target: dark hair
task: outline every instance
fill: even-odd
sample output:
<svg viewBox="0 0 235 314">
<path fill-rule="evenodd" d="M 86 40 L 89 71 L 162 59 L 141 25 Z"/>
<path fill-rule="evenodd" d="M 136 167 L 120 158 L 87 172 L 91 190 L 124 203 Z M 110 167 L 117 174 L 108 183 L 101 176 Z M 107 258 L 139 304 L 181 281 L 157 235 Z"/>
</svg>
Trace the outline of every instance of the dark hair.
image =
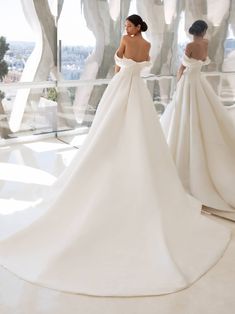
<svg viewBox="0 0 235 314">
<path fill-rule="evenodd" d="M 198 20 L 194 22 L 189 29 L 189 33 L 193 35 L 199 35 L 203 33 L 203 32 L 207 30 L 208 26 L 206 22 L 202 20 Z"/>
<path fill-rule="evenodd" d="M 148 26 L 147 25 L 142 19 L 139 15 L 134 14 L 129 16 L 125 19 L 127 20 L 134 24 L 136 26 L 140 25 L 140 30 L 144 32 L 148 29 Z"/>
</svg>

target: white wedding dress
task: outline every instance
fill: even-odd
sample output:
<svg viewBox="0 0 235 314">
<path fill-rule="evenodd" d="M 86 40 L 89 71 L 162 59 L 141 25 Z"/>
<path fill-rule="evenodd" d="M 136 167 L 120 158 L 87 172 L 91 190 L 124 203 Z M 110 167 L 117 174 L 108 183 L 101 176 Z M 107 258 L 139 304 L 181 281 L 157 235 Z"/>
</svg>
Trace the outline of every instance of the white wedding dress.
<svg viewBox="0 0 235 314">
<path fill-rule="evenodd" d="M 112 79 L 103 96 L 87 139 L 68 171 L 58 182 L 56 189 L 62 185 L 59 195 L 43 215 L 29 226 L 11 236 L 0 241 L 0 264 L 23 279 L 43 286 L 62 291 L 102 296 L 122 296 L 155 295 L 169 293 L 188 287 L 218 261 L 223 254 L 230 238 L 230 231 L 223 226 L 201 215 L 201 204 L 186 194 L 178 178 L 176 169 L 166 143 L 151 97 L 145 84 L 140 77 L 140 72 L 149 62 L 138 63 L 130 59 L 119 59 L 116 55 L 116 61 L 122 68 Z"/>
<path fill-rule="evenodd" d="M 207 81 L 201 73 L 202 66 L 210 62 L 209 57 L 204 61 L 197 60 L 184 55 L 182 62 L 186 68 L 183 75 L 177 85 L 177 88 L 172 101 L 167 107 L 160 120 L 164 132 L 172 155 L 178 170 L 179 175 L 186 190 L 205 205 L 211 208 L 210 211 L 228 218 L 235 220 L 235 124 L 226 108 L 223 105 Z"/>
</svg>

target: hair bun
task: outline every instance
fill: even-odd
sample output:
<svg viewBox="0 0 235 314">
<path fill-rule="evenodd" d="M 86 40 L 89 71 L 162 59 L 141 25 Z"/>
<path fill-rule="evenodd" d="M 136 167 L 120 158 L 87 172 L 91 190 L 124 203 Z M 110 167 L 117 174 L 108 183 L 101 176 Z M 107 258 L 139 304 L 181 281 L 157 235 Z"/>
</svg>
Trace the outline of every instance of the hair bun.
<svg viewBox="0 0 235 314">
<path fill-rule="evenodd" d="M 148 27 L 146 23 L 147 22 L 142 21 L 141 26 L 141 31 L 145 32 L 146 30 L 147 32 Z"/>
<path fill-rule="evenodd" d="M 194 22 L 189 29 L 189 33 L 193 35 L 199 35 L 203 33 L 203 32 L 207 30 L 208 26 L 206 22 L 202 20 L 198 20 Z"/>
</svg>

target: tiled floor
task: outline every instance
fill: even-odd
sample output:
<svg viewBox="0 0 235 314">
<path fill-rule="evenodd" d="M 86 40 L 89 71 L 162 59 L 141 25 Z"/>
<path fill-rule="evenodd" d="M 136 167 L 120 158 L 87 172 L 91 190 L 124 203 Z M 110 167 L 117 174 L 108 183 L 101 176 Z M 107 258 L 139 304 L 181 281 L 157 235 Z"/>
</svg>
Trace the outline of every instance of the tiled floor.
<svg viewBox="0 0 235 314">
<path fill-rule="evenodd" d="M 225 220 L 210 216 L 210 219 L 215 219 L 231 228 L 233 232 L 233 236 L 229 246 L 221 260 L 205 275 L 193 285 L 187 289 L 170 295 L 151 297 L 119 298 L 90 297 L 79 295 L 74 295 L 57 292 L 30 284 L 18 278 L 0 267 L 0 314 L 111 314 L 235 314 L 235 242 L 234 238 L 235 230 L 235 223 Z M 10 233 L 26 224 L 41 213 L 35 212 L 32 205 L 40 203 L 45 195 L 50 192 L 50 187 L 57 178 L 69 164 L 77 152 L 77 149 L 54 138 L 50 138 L 45 140 L 29 143 L 0 147 L 0 236 Z M 73 144 L 80 145 L 82 141 L 73 138 Z M 69 137 L 62 140 L 72 142 Z"/>
</svg>

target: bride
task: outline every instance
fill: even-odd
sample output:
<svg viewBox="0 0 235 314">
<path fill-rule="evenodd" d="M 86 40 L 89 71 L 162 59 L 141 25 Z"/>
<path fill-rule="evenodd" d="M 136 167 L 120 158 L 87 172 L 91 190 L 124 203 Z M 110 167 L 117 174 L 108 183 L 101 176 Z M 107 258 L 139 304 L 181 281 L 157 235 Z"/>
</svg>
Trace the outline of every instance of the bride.
<svg viewBox="0 0 235 314">
<path fill-rule="evenodd" d="M 29 226 L 0 241 L 0 264 L 23 279 L 49 288 L 67 292 L 103 296 L 122 296 L 155 295 L 169 293 L 188 287 L 218 261 L 222 255 L 230 239 L 230 232 L 224 227 L 200 214 L 201 204 L 186 194 L 177 176 L 177 172 L 167 146 L 151 97 L 145 84 L 140 77 L 141 70 L 148 65 L 150 44 L 142 37 L 141 31 L 147 31 L 147 24 L 137 15 L 131 15 L 126 20 L 127 34 L 123 38 L 115 56 L 118 72 L 111 81 L 102 98 L 95 118 L 85 143 L 72 163 L 67 175 L 58 180 L 56 199 L 50 204 L 44 214 Z"/>
<path fill-rule="evenodd" d="M 201 67 L 208 64 L 210 61 L 208 57 L 208 40 L 204 38 L 207 30 L 207 24 L 201 20 L 196 20 L 189 29 L 189 33 L 193 35 L 193 41 L 187 45 L 181 66 L 178 73 L 178 80 L 177 89 L 172 101 L 167 107 L 161 118 L 161 123 L 181 180 L 184 186 L 188 192 L 203 203 L 211 211 L 216 214 L 235 220 L 235 126 L 229 114 L 206 80 L 201 74 Z"/>
</svg>

